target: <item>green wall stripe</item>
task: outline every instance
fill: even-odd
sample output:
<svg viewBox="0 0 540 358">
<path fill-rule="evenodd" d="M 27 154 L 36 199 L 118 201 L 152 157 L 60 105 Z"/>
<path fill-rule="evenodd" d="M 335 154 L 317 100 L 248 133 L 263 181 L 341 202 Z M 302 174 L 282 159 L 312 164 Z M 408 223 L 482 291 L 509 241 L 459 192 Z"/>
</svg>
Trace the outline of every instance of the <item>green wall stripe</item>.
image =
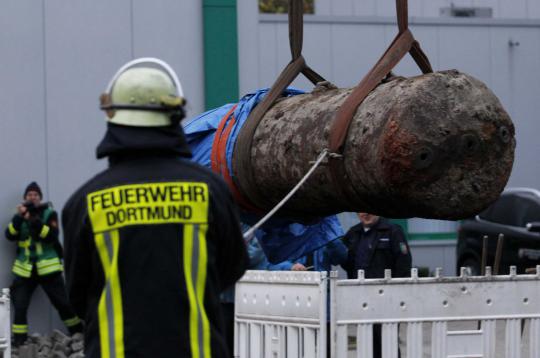
<svg viewBox="0 0 540 358">
<path fill-rule="evenodd" d="M 239 88 L 238 69 L 238 47 L 237 24 L 237 13 L 236 0 L 203 0 L 204 62 L 205 79 L 204 83 L 205 87 L 205 109 L 215 108 L 227 103 L 238 101 Z"/>
</svg>

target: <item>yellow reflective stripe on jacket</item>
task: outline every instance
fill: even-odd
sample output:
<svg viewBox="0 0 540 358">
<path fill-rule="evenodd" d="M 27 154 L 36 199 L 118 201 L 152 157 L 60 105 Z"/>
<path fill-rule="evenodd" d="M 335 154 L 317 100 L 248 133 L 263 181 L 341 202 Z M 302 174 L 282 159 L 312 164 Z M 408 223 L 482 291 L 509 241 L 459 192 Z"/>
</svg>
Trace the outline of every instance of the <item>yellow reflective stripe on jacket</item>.
<svg viewBox="0 0 540 358">
<path fill-rule="evenodd" d="M 18 242 L 18 246 L 21 248 L 29 248 L 31 244 L 31 239 L 26 239 L 28 240 L 20 241 Z"/>
<path fill-rule="evenodd" d="M 15 260 L 11 271 L 19 276 L 27 278 L 31 276 L 33 266 L 32 263 L 28 262 L 22 262 L 18 260 Z"/>
<path fill-rule="evenodd" d="M 28 325 L 24 324 L 13 324 L 12 327 L 12 332 L 16 334 L 24 334 L 28 333 Z"/>
<path fill-rule="evenodd" d="M 100 338 L 101 354 L 101 358 L 124 358 L 123 325 L 123 312 L 120 281 L 118 268 L 119 236 L 118 230 L 112 230 L 114 231 L 97 234 L 95 236 L 96 247 L 103 267 L 105 278 L 105 286 L 98 305 L 98 313 Z"/>
<path fill-rule="evenodd" d="M 55 272 L 59 271 L 63 271 L 63 267 L 61 263 L 59 258 L 55 257 L 56 258 L 47 259 L 38 261 L 36 264 L 38 275 L 44 275 Z"/>
<path fill-rule="evenodd" d="M 73 318 L 67 319 L 63 321 L 66 326 L 68 327 L 72 327 L 76 325 L 81 323 L 81 321 L 79 317 L 75 316 Z"/>
<path fill-rule="evenodd" d="M 28 259 L 30 255 L 30 249 L 29 249 L 31 245 L 31 238 L 27 238 L 29 239 L 23 241 L 19 241 L 18 244 L 19 248 L 25 249 L 24 250 L 24 256 Z"/>
<path fill-rule="evenodd" d="M 43 246 L 40 242 L 36 243 L 36 252 L 38 256 L 41 256 L 43 253 Z"/>
<path fill-rule="evenodd" d="M 13 223 L 10 223 L 8 226 L 8 230 L 11 235 L 17 235 L 19 233 L 15 228 L 13 225 Z"/>
<path fill-rule="evenodd" d="M 43 239 L 43 238 L 47 238 L 46 237 L 50 231 L 50 227 L 46 225 L 43 225 L 42 229 L 39 235 L 39 237 Z"/>
<path fill-rule="evenodd" d="M 198 358 L 202 357 L 211 358 L 210 339 L 210 330 L 208 318 L 204 306 L 204 295 L 206 282 L 207 268 L 207 254 L 206 237 L 207 225 L 193 225 L 185 224 L 183 232 L 184 246 L 183 244 L 184 271 L 190 311 L 189 317 L 190 345 L 193 358 Z"/>
</svg>

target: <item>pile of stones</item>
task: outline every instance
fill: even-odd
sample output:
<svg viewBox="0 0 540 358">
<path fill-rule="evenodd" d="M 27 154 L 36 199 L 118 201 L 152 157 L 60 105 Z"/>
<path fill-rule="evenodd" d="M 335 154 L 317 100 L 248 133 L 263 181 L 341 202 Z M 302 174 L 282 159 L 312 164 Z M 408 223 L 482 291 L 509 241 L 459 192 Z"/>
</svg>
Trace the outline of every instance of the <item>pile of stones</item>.
<svg viewBox="0 0 540 358">
<path fill-rule="evenodd" d="M 72 336 L 71 337 L 58 330 L 54 330 L 51 335 L 31 334 L 25 344 L 16 348 L 12 346 L 12 358 L 84 358 L 84 342 L 82 333 L 77 333 Z"/>
</svg>

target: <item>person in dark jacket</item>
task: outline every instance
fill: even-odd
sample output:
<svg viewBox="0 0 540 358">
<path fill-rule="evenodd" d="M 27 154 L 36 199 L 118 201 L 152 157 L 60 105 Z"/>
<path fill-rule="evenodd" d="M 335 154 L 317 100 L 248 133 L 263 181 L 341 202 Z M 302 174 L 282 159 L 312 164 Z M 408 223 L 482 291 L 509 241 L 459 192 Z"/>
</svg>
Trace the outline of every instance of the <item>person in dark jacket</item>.
<svg viewBox="0 0 540 358">
<path fill-rule="evenodd" d="M 58 225 L 58 215 L 49 204 L 42 204 L 42 190 L 36 182 L 32 182 L 27 186 L 23 195 L 24 202 L 17 206 L 17 213 L 10 222 L 5 232 L 5 236 L 8 240 L 17 242 L 17 254 L 12 268 L 15 278 L 11 286 L 11 297 L 13 302 L 15 313 L 12 329 L 14 337 L 14 345 L 19 346 L 26 341 L 28 332 L 27 311 L 34 291 L 39 284 L 43 289 L 58 312 L 71 334 L 82 332 L 82 322 L 75 314 L 68 300 L 62 273 L 63 269 L 61 261 L 62 255 L 62 249 L 58 239 L 59 232 Z"/>
<path fill-rule="evenodd" d="M 108 117 L 107 133 L 97 149 L 97 158 L 109 157 L 109 168 L 93 178 L 75 192 L 64 207 L 62 215 L 65 238 L 66 274 L 69 295 L 77 312 L 85 318 L 85 356 L 91 358 L 104 357 L 229 357 L 223 334 L 223 320 L 219 308 L 219 293 L 243 276 L 248 262 L 245 245 L 240 229 L 236 207 L 225 183 L 210 171 L 188 160 L 191 155 L 179 123 L 183 116 L 184 101 L 181 86 L 174 72 L 166 63 L 156 59 L 138 59 L 123 66 L 113 78 L 101 100 Z"/>
<path fill-rule="evenodd" d="M 383 278 L 385 269 L 392 269 L 392 277 L 406 277 L 410 276 L 412 260 L 408 243 L 401 227 L 390 222 L 386 219 L 367 213 L 357 213 L 361 222 L 349 230 L 343 239 L 348 249 L 348 256 L 347 261 L 343 266 L 347 273 L 349 279 L 357 278 L 358 270 L 363 270 L 366 278 Z M 377 324 L 373 326 L 373 357 L 378 358 L 382 357 L 382 348 L 381 325 Z"/>
<path fill-rule="evenodd" d="M 349 229 L 344 238 L 344 242 L 348 248 L 348 257 L 346 262 L 343 266 L 347 273 L 349 279 L 357 278 L 358 270 L 364 270 L 365 278 L 383 278 L 385 269 L 392 269 L 392 277 L 406 277 L 410 276 L 412 260 L 408 243 L 401 227 L 381 217 L 367 213 L 357 213 L 361 222 Z"/>
</svg>

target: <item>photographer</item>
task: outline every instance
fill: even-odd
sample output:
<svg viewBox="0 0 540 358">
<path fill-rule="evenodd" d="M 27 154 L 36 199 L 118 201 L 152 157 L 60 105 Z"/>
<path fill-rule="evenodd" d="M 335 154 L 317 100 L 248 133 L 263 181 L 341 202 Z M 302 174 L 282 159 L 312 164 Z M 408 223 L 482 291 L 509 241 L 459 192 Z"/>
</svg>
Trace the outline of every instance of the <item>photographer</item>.
<svg viewBox="0 0 540 358">
<path fill-rule="evenodd" d="M 42 191 L 35 181 L 27 186 L 23 196 L 25 201 L 17 207 L 17 213 L 13 218 L 6 230 L 6 238 L 11 241 L 16 241 L 18 244 L 16 257 L 12 270 L 15 275 L 11 288 L 11 295 L 15 310 L 15 317 L 12 329 L 15 338 L 14 345 L 18 346 L 24 343 L 28 335 L 27 312 L 33 292 L 37 285 L 41 285 L 52 303 L 58 311 L 61 317 L 71 334 L 82 331 L 81 321 L 75 314 L 68 300 L 62 273 L 63 269 L 61 261 L 62 249 L 58 239 L 58 214 L 47 204 L 42 204 Z"/>
</svg>

